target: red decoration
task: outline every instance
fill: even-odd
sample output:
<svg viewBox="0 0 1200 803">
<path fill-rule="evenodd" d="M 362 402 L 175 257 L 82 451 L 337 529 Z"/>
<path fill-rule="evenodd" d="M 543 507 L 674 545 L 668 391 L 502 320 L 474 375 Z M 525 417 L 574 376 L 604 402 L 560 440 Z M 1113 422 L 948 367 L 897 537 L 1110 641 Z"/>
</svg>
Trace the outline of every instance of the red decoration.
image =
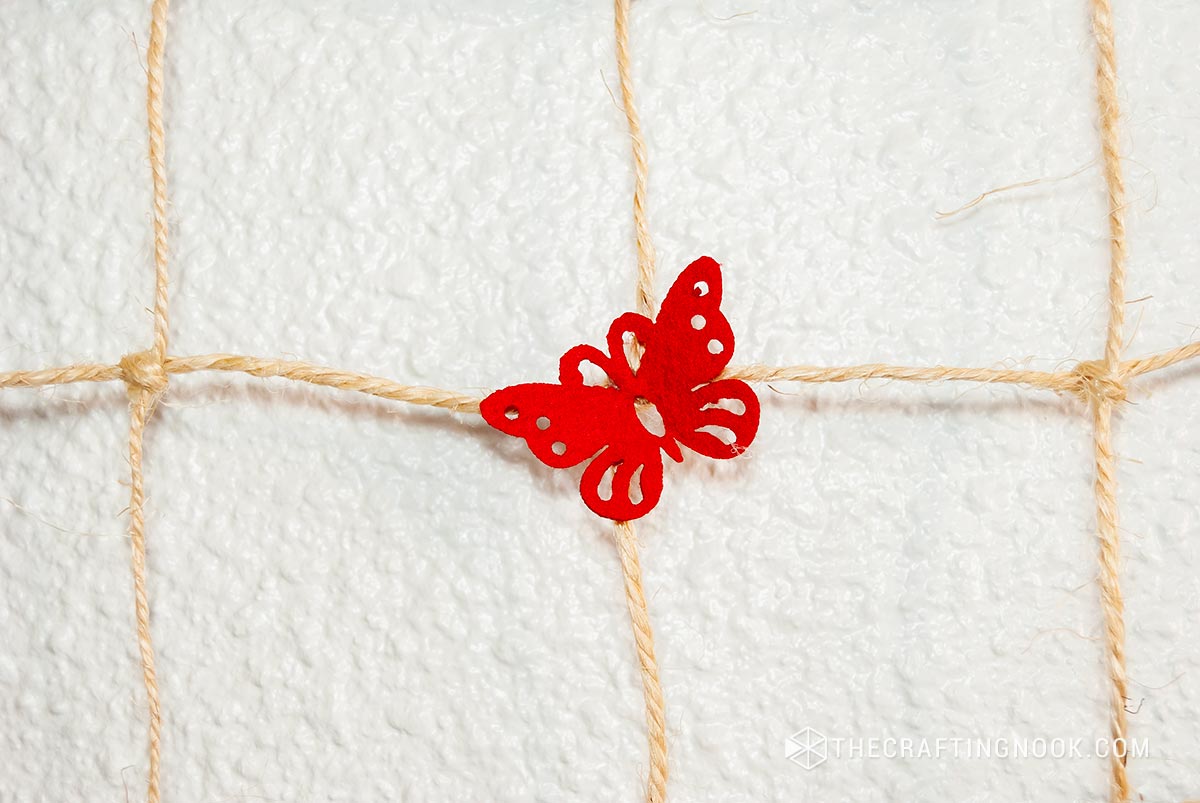
<svg viewBox="0 0 1200 803">
<path fill-rule="evenodd" d="M 759 401 L 748 384 L 738 380 L 716 380 L 732 356 L 734 341 L 731 327 L 719 308 L 722 290 L 720 267 L 712 258 L 701 257 L 686 268 L 671 287 L 655 322 L 637 313 L 627 313 L 614 320 L 607 335 L 608 354 L 593 346 L 579 344 L 560 358 L 560 384 L 538 383 L 517 385 L 493 392 L 480 405 L 486 423 L 506 434 L 524 438 L 535 456 L 552 468 L 567 468 L 592 458 L 581 479 L 581 498 L 595 514 L 615 520 L 633 520 L 646 514 L 658 503 L 663 485 L 662 451 L 678 463 L 682 461 L 681 445 L 710 458 L 727 459 L 741 454 L 756 437 L 760 413 Z M 608 378 L 605 384 L 587 384 L 581 367 L 587 362 L 597 366 Z M 632 369 L 625 351 L 634 337 L 645 350 L 638 368 Z M 661 427 L 655 423 L 651 405 L 661 418 Z"/>
</svg>

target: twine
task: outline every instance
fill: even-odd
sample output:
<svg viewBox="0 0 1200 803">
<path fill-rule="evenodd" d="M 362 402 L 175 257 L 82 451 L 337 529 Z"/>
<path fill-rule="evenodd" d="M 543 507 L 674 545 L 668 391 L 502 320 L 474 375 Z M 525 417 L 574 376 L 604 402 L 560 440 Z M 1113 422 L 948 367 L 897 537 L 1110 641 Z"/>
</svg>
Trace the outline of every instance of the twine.
<svg viewBox="0 0 1200 803">
<path fill-rule="evenodd" d="M 1128 380 L 1200 357 L 1200 340 L 1140 359 L 1122 360 L 1127 250 L 1124 216 L 1125 192 L 1121 163 L 1114 31 L 1110 0 L 1092 0 L 1092 22 L 1097 44 L 1097 92 L 1101 149 L 1109 209 L 1110 251 L 1108 282 L 1108 319 L 1103 357 L 1053 372 L 997 368 L 911 367 L 881 364 L 836 367 L 754 365 L 728 368 L 723 376 L 753 382 L 831 383 L 875 379 L 920 383 L 957 382 L 1004 384 L 1074 396 L 1088 408 L 1093 436 L 1100 592 L 1105 625 L 1105 660 L 1109 681 L 1109 730 L 1112 740 L 1127 740 L 1124 604 L 1120 588 L 1120 543 L 1112 420 L 1129 392 Z M 461 413 L 479 413 L 479 397 L 437 388 L 405 385 L 380 377 L 296 361 L 224 354 L 169 356 L 167 191 L 163 118 L 163 76 L 168 0 L 153 0 L 147 64 L 147 104 L 153 211 L 155 292 L 152 348 L 124 356 L 115 365 L 83 363 L 51 368 L 0 373 L 0 387 L 43 387 L 86 382 L 123 381 L 130 401 L 130 537 L 137 642 L 148 706 L 148 756 L 147 801 L 160 802 L 162 716 L 150 627 L 150 605 L 146 587 L 145 496 L 142 465 L 144 432 L 158 399 L 169 390 L 169 375 L 208 371 L 240 372 L 257 377 L 276 377 Z M 646 801 L 663 803 L 669 773 L 664 706 L 633 525 L 616 521 L 613 529 L 643 688 L 649 747 Z M 615 0 L 615 46 L 626 121 L 630 134 L 635 181 L 633 205 L 637 264 L 637 309 L 645 315 L 655 314 L 655 257 L 646 216 L 647 153 L 633 98 L 628 36 L 630 0 Z M 1124 757 L 1112 757 L 1110 765 L 1110 801 L 1125 803 L 1132 795 Z"/>
<path fill-rule="evenodd" d="M 646 213 L 646 200 L 648 177 L 648 161 L 645 143 L 635 105 L 630 61 L 628 26 L 631 0 L 614 0 L 615 48 L 622 102 L 630 137 L 635 181 L 633 197 L 633 211 L 637 259 L 636 312 L 654 319 L 658 311 L 654 289 L 656 258 Z"/>
<path fill-rule="evenodd" d="M 167 188 L 163 115 L 164 64 L 168 0 L 154 0 L 151 7 L 151 22 L 147 58 L 147 111 L 149 158 L 152 181 L 155 283 L 155 300 L 153 312 L 153 345 L 151 350 L 126 356 L 119 364 L 130 400 L 129 450 L 131 477 L 130 507 L 131 565 L 133 575 L 137 640 L 148 706 L 148 758 L 147 803 L 160 803 L 162 714 L 150 625 L 150 613 L 146 575 L 145 499 L 143 473 L 143 449 L 145 428 L 160 396 L 166 391 L 168 384 L 164 363 L 169 346 Z"/>
<path fill-rule="evenodd" d="M 1100 372 L 1101 361 L 1079 361 L 1071 369 L 1052 372 L 1032 370 L 936 366 L 916 367 L 876 363 L 850 366 L 824 367 L 807 365 L 771 366 L 758 364 L 728 367 L 720 377 L 762 384 L 788 382 L 811 384 L 838 383 L 879 379 L 921 384 L 968 382 L 980 384 L 1011 384 L 1031 389 L 1071 394 L 1088 404 L 1095 395 L 1107 395 L 1114 401 L 1124 401 L 1128 393 L 1127 379 L 1163 370 L 1200 356 L 1200 340 L 1156 354 L 1123 361 L 1114 376 Z M 407 385 L 373 375 L 301 361 L 223 354 L 168 356 L 162 365 L 166 375 L 216 371 L 242 373 L 262 378 L 276 377 L 418 405 L 436 407 L 456 412 L 477 414 L 482 397 L 436 387 Z M 122 365 L 82 363 L 43 369 L 0 372 L 0 387 L 29 388 L 126 379 Z"/>
<path fill-rule="evenodd" d="M 1115 452 L 1112 443 L 1112 421 L 1116 404 L 1124 398 L 1124 387 L 1119 373 L 1125 315 L 1125 291 L 1127 251 L 1125 221 L 1125 189 L 1120 153 L 1119 107 L 1114 30 L 1110 0 L 1092 0 L 1092 22 L 1097 44 L 1097 98 L 1100 126 L 1100 139 L 1109 210 L 1110 258 L 1108 289 L 1109 312 L 1103 360 L 1090 378 L 1096 475 L 1095 488 L 1098 527 L 1101 601 L 1104 613 L 1106 660 L 1110 682 L 1109 727 L 1112 744 L 1127 744 L 1128 727 L 1126 710 L 1128 681 L 1125 654 L 1124 602 L 1120 587 L 1120 545 Z M 1113 750 L 1110 759 L 1110 798 L 1121 803 L 1128 800 L 1131 793 L 1124 750 Z"/>
<path fill-rule="evenodd" d="M 153 355 L 160 364 L 164 361 L 168 351 L 169 337 L 168 298 L 168 227 L 167 212 L 168 200 L 165 155 L 165 135 L 163 121 L 163 97 L 165 41 L 169 0 L 154 0 L 151 9 L 151 25 L 147 56 L 147 107 L 149 160 L 151 169 L 154 245 L 153 252 L 155 271 L 155 301 L 153 313 L 154 328 Z"/>
<path fill-rule="evenodd" d="M 665 731 L 665 706 L 659 679 L 652 632 L 642 583 L 635 531 L 631 522 L 614 522 L 614 536 L 623 575 L 624 588 L 634 636 L 642 684 L 649 744 L 649 768 L 646 796 L 647 803 L 662 803 L 666 797 L 666 785 L 669 772 Z"/>
</svg>

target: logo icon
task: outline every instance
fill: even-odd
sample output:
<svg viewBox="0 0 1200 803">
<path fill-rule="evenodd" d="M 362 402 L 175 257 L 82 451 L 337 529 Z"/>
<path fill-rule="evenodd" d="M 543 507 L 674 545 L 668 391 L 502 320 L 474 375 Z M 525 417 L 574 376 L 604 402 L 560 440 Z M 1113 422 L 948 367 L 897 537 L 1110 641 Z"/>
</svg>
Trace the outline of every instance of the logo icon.
<svg viewBox="0 0 1200 803">
<path fill-rule="evenodd" d="M 787 738 L 785 742 L 785 755 L 791 761 L 807 770 L 811 770 L 825 762 L 827 758 L 827 740 L 823 734 L 809 726 Z"/>
</svg>

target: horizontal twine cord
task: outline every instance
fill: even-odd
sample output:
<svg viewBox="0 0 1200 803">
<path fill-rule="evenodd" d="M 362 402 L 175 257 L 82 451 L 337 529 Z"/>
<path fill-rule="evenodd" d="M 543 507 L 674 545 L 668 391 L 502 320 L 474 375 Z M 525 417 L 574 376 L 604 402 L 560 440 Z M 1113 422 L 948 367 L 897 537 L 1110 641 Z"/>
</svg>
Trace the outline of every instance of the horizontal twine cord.
<svg viewBox="0 0 1200 803">
<path fill-rule="evenodd" d="M 843 367 L 791 366 L 775 367 L 755 364 L 746 366 L 732 366 L 724 371 L 721 378 L 736 379 L 753 382 L 835 383 L 860 380 L 881 379 L 923 383 L 949 381 L 1016 384 L 1059 392 L 1080 392 L 1082 388 L 1080 377 L 1075 372 L 1047 372 L 1027 370 L 950 367 L 942 366 L 914 367 L 885 364 L 869 364 Z"/>
<path fill-rule="evenodd" d="M 877 363 L 838 367 L 801 365 L 775 366 L 756 364 L 728 367 L 720 377 L 756 383 L 791 382 L 818 384 L 879 379 L 913 383 L 970 382 L 989 384 L 1008 384 L 1075 395 L 1085 400 L 1096 395 L 1123 397 L 1123 380 L 1152 373 L 1200 356 L 1200 341 L 1159 353 L 1121 362 L 1118 378 L 1108 378 L 1098 385 L 1102 364 L 1098 361 L 1080 361 L 1073 369 L 1053 372 L 1017 369 L 936 366 L 922 367 Z M 210 354 L 180 357 L 167 357 L 162 367 L 166 374 L 185 374 L 206 371 L 237 372 L 263 378 L 278 377 L 417 405 L 430 406 L 465 413 L 478 413 L 481 397 L 428 386 L 407 385 L 386 378 L 307 362 L 227 354 Z M 38 387 L 86 382 L 122 381 L 141 386 L 147 382 L 145 360 L 131 355 L 117 365 L 84 363 L 44 369 L 0 372 L 0 387 Z"/>
<path fill-rule="evenodd" d="M 1200 342 L 1194 342 L 1154 355 L 1121 362 L 1120 373 L 1127 377 L 1136 376 L 1160 370 L 1194 358 L 1200 355 Z"/>
<path fill-rule="evenodd" d="M 67 366 L 32 370 L 19 370 L 0 373 L 0 387 L 38 387 L 86 382 L 102 382 L 122 380 L 122 371 L 118 365 L 111 365 L 80 363 Z"/>
<path fill-rule="evenodd" d="M 458 412 L 479 413 L 480 398 L 431 387 L 403 385 L 384 378 L 324 367 L 301 361 L 285 361 L 233 355 L 215 354 L 191 357 L 167 358 L 166 368 L 169 373 L 187 373 L 209 370 L 246 373 L 258 377 L 276 377 L 370 395 L 411 404 L 436 407 Z"/>
</svg>

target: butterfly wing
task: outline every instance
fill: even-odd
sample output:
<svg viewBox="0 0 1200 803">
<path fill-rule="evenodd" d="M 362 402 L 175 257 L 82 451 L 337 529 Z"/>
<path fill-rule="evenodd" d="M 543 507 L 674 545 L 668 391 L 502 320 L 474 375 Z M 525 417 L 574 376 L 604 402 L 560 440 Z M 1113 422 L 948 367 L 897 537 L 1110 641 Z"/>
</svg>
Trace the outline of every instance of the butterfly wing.
<svg viewBox="0 0 1200 803">
<path fill-rule="evenodd" d="M 759 400 L 748 384 L 738 380 L 719 380 L 701 386 L 688 394 L 685 402 L 671 412 L 672 433 L 682 445 L 700 454 L 717 459 L 729 459 L 742 454 L 755 438 L 760 420 Z"/>
<path fill-rule="evenodd" d="M 729 363 L 735 346 L 731 327 L 721 311 L 722 283 L 719 264 L 704 256 L 688 266 L 674 282 L 649 333 L 639 334 L 647 346 L 635 382 L 646 396 L 653 400 L 661 415 L 668 434 L 693 451 L 717 459 L 729 459 L 744 452 L 757 434 L 760 415 L 759 401 L 750 386 L 738 380 L 715 380 Z"/>
<path fill-rule="evenodd" d="M 584 470 L 580 488 L 582 498 L 590 509 L 598 515 L 617 521 L 625 521 L 640 518 L 654 508 L 661 496 L 663 485 L 663 470 L 662 455 L 655 440 L 639 435 L 636 439 L 618 442 L 604 449 Z"/>
<path fill-rule="evenodd" d="M 531 383 L 512 386 L 492 393 L 481 402 L 480 411 L 487 424 L 506 434 L 524 439 L 535 456 L 545 464 L 554 468 L 569 468 L 595 455 L 615 437 L 612 424 L 621 420 L 629 405 L 615 389 L 595 386 Z"/>
<path fill-rule="evenodd" d="M 720 309 L 722 282 L 719 263 L 709 257 L 701 257 L 684 269 L 667 294 L 651 331 L 643 336 L 645 349 L 638 372 L 639 383 L 655 397 L 682 393 L 715 379 L 728 364 L 734 350 L 734 339 L 731 327 Z"/>
<path fill-rule="evenodd" d="M 601 516 L 616 520 L 630 520 L 643 516 L 656 505 L 661 495 L 663 480 L 662 460 L 657 439 L 650 435 L 641 424 L 630 400 L 615 388 L 573 384 L 565 385 L 533 383 L 514 386 L 497 391 L 483 400 L 479 410 L 488 424 L 504 433 L 524 439 L 535 456 L 552 468 L 568 468 L 594 457 L 584 471 L 580 485 L 581 496 L 589 508 Z"/>
<path fill-rule="evenodd" d="M 655 321 L 633 313 L 619 317 L 610 328 L 607 339 L 609 355 L 587 345 L 570 349 L 560 362 L 560 384 L 523 384 L 496 391 L 481 403 L 481 415 L 494 428 L 525 440 L 537 459 L 554 468 L 572 467 L 591 457 L 581 479 L 580 494 L 593 513 L 615 520 L 639 519 L 659 502 L 663 480 L 662 447 L 676 460 L 682 457 L 675 440 L 699 453 L 716 458 L 729 458 L 741 453 L 755 437 L 759 419 L 759 401 L 747 384 L 734 380 L 714 381 L 731 359 L 734 343 L 731 327 L 720 310 L 722 287 L 719 264 L 704 256 L 687 267 L 672 286 Z M 652 435 L 639 419 L 635 402 L 642 398 L 652 401 L 662 418 L 666 436 Z M 613 384 L 608 386 L 585 385 L 582 367 L 586 362 L 601 367 Z M 645 349 L 636 373 L 626 360 L 625 335 L 635 338 Z"/>
</svg>

